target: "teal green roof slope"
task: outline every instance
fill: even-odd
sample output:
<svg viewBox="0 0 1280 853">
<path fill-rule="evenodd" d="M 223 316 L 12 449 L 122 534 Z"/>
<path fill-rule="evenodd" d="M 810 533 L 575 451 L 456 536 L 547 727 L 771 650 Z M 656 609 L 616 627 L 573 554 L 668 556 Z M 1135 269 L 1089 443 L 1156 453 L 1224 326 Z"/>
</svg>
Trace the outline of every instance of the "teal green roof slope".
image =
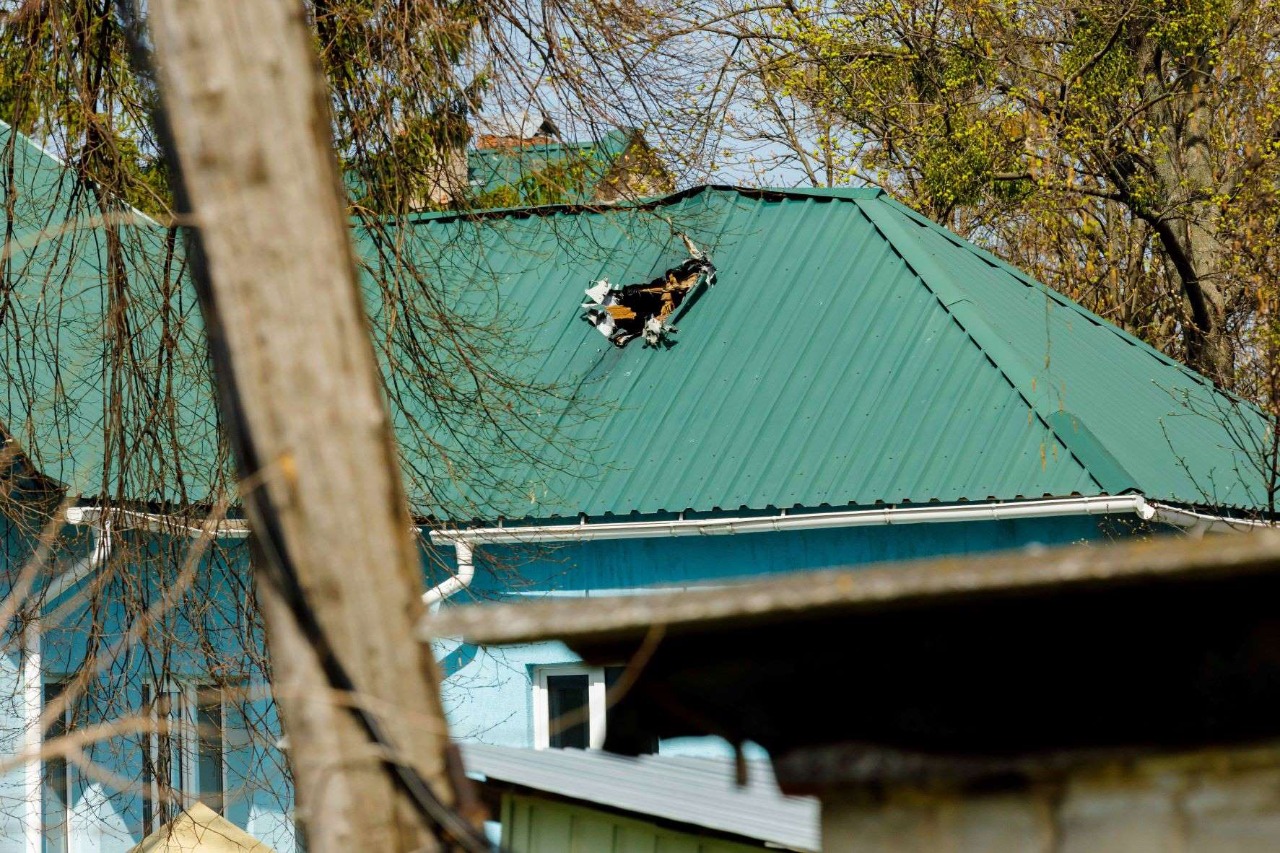
<svg viewBox="0 0 1280 853">
<path fill-rule="evenodd" d="M 514 198 L 526 204 L 547 197 L 550 190 L 568 203 L 587 203 L 594 198 L 597 187 L 632 144 L 637 134 L 635 129 L 614 129 L 596 142 L 566 142 L 516 147 L 508 146 L 468 150 L 468 179 L 472 198 L 481 198 L 500 190 L 511 190 Z"/>
<path fill-rule="evenodd" d="M 455 520 L 629 516 L 1117 494 L 1130 491 L 1181 504 L 1250 509 L 1264 504 L 1263 478 L 1242 446 L 1266 429 L 1261 416 L 1178 364 L 874 190 L 753 190 L 701 187 L 639 205 L 588 209 L 566 206 L 483 213 L 422 215 L 402 226 L 411 257 L 432 280 L 431 300 L 502 334 L 506 368 L 556 391 L 518 404 L 518 427 L 468 419 L 466 393 L 450 409 L 431 405 L 413 388 L 397 396 L 393 410 L 416 512 Z M 79 205 L 60 164 L 21 138 L 5 134 L 4 144 L 15 144 L 14 223 L 0 324 L 5 386 L 0 418 L 43 473 L 81 493 L 160 503 L 202 501 L 226 473 L 226 449 L 219 443 L 199 317 L 182 265 L 163 228 L 128 210 L 121 211 L 130 299 L 121 301 L 104 271 L 106 229 Z M 716 265 L 718 281 L 681 304 L 670 346 L 613 345 L 583 317 L 584 291 L 602 278 L 618 285 L 650 282 L 687 259 L 686 236 Z M 421 345 L 399 315 L 413 310 L 410 280 L 394 304 L 370 286 L 369 311 L 391 386 L 403 384 L 402 349 Z M 464 450 L 484 461 L 497 429 L 528 451 L 466 471 L 455 463 Z M 124 476 L 105 462 L 104 435 L 148 463 Z M 140 428 L 124 438 L 110 426 L 121 419 Z M 358 251 L 373 255 L 369 235 L 356 230 Z M 113 334 L 130 346 L 107 346 Z"/>
<path fill-rule="evenodd" d="M 166 229 L 125 205 L 112 205 L 104 212 L 91 188 L 77 181 L 56 157 L 0 122 L 0 151 L 5 168 L 0 179 L 1 219 L 9 230 L 0 267 L 0 378 L 4 385 L 0 423 L 21 445 L 36 469 L 77 493 L 121 495 L 148 502 L 201 500 L 225 472 L 225 449 L 218 444 L 200 315 L 185 278 L 181 255 Z M 104 440 L 114 422 L 142 425 L 120 452 L 146 461 L 121 476 L 102 463 Z M 116 241 L 118 253 L 108 253 L 108 240 Z"/>
<path fill-rule="evenodd" d="M 759 191 L 698 187 L 639 209 L 617 208 L 599 213 L 549 208 L 478 219 L 424 217 L 415 227 L 421 240 L 468 232 L 483 246 L 511 323 L 535 337 L 543 375 L 586 389 L 603 414 L 582 424 L 572 438 L 606 467 L 596 476 L 575 477 L 529 472 L 523 507 L 512 507 L 508 515 L 541 517 L 913 503 L 1000 500 L 1139 491 L 1154 499 L 1229 507 L 1257 507 L 1261 480 L 1232 435 L 1264 429 L 1256 411 L 1214 390 L 1206 380 L 875 191 Z M 649 280 L 687 255 L 673 228 L 686 232 L 718 268 L 718 282 L 683 316 L 672 348 L 614 347 L 579 317 L 582 289 L 603 276 L 616 284 Z"/>
</svg>

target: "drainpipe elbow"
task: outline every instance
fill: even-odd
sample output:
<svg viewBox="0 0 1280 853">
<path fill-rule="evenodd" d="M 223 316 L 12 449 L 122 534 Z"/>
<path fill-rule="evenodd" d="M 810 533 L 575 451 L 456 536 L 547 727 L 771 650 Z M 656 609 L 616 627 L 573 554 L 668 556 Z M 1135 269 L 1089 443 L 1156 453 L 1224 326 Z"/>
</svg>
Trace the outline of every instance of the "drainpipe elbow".
<svg viewBox="0 0 1280 853">
<path fill-rule="evenodd" d="M 433 608 L 437 607 L 446 599 L 468 588 L 472 581 L 475 573 L 473 548 L 471 544 L 457 538 L 454 542 L 457 568 L 455 575 L 436 586 L 429 589 L 422 595 L 422 600 L 425 605 Z"/>
</svg>

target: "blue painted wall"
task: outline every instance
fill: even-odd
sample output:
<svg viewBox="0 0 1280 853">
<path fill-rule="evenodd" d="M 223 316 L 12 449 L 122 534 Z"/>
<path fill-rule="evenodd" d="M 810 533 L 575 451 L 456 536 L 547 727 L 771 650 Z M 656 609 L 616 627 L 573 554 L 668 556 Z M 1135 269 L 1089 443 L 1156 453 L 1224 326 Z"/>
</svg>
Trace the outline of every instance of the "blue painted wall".
<svg viewBox="0 0 1280 853">
<path fill-rule="evenodd" d="M 487 601 L 618 594 L 644 587 L 674 588 L 796 571 L 872 565 L 888 561 L 1052 546 L 1130 536 L 1136 531 L 1130 517 L 1073 517 L 869 527 L 694 537 L 599 541 L 544 547 L 520 546 L 486 547 L 476 550 L 477 575 L 470 591 L 450 601 L 449 607 Z M 534 670 L 540 666 L 577 662 L 578 658 L 560 642 L 481 649 L 443 640 L 440 647 L 445 664 L 444 698 L 452 730 L 457 736 L 499 745 L 527 747 L 533 744 L 532 693 Z M 723 754 L 728 746 L 697 738 L 662 744 L 662 751 L 677 754 Z M 447 563 L 451 558 L 443 551 L 438 558 Z"/>
<path fill-rule="evenodd" d="M 223 542 L 200 561 L 182 607 L 165 610 L 152 627 L 148 642 L 128 642 L 127 633 L 137 626 L 137 605 L 158 602 L 179 571 L 192 543 L 146 533 L 126 532 L 115 535 L 115 556 L 101 576 L 108 578 L 99 595 L 64 607 L 73 596 L 45 604 L 40 643 L 40 682 L 60 682 L 79 671 L 86 660 L 96 661 L 94 673 L 72 715 L 80 727 L 137 716 L 142 703 L 142 685 L 153 683 L 158 672 L 191 685 L 208 684 L 212 666 L 219 668 L 219 680 L 233 680 L 247 692 L 226 702 L 224 723 L 226 816 L 280 853 L 295 851 L 291 790 L 282 753 L 275 747 L 282 732 L 259 667 L 248 658 L 264 648 L 261 636 L 249 618 L 248 550 L 243 542 Z M 69 851 L 128 851 L 145 836 L 141 790 L 122 790 L 110 777 L 139 783 L 147 734 L 130 731 L 94 743 L 85 752 L 96 768 L 91 772 L 69 767 L 69 818 L 47 834 L 49 838 L 65 833 Z M 10 630 L 5 654 L 0 657 L 0 758 L 19 752 L 32 721 L 24 702 L 23 663 L 19 640 Z M 25 768 L 18 768 L 0 777 L 0 853 L 27 851 L 24 825 L 36 811 L 25 808 Z M 31 556 L 35 544 L 15 526 L 6 524 L 3 578 L 12 580 Z M 91 544 L 83 529 L 67 528 L 54 558 L 56 571 L 64 571 L 76 560 L 89 554 Z M 158 567 L 167 567 L 168 582 L 157 582 Z M 132 600 L 134 608 L 121 607 L 121 600 Z M 166 550 L 180 559 L 167 559 Z"/>
<path fill-rule="evenodd" d="M 548 547 L 509 546 L 477 548 L 477 576 L 472 588 L 449 603 L 451 607 L 486 601 L 547 597 L 605 595 L 656 587 L 672 588 L 789 572 L 875 564 L 884 561 L 1056 545 L 1130 535 L 1128 520 L 1081 517 L 592 542 Z M 443 698 L 456 736 L 515 747 L 532 745 L 532 678 L 537 666 L 577 661 L 560 642 L 484 649 L 443 639 L 436 648 L 447 675 Z M 295 849 L 290 792 L 282 754 L 273 746 L 280 727 L 269 702 L 246 703 L 242 712 L 256 719 L 239 725 L 233 712 L 228 719 L 228 817 L 282 853 Z M 222 553 L 206 558 L 193 592 L 207 607 L 184 610 L 199 615 L 199 631 L 178 619 L 164 628 L 185 641 L 198 634 L 214 639 L 218 659 L 259 653 L 263 643 L 247 621 L 248 572 L 247 550 L 242 543 L 224 544 Z M 102 782 L 81 777 L 73 787 L 71 850 L 125 851 L 143 835 L 141 801 L 136 791 L 121 793 Z M 109 588 L 92 608 L 71 611 L 61 626 L 45 632 L 43 669 L 51 677 L 74 671 L 88 652 L 118 642 L 129 626 L 129 612 L 117 606 Z M 0 755 L 10 755 L 20 748 L 24 723 L 20 659 L 12 642 L 0 659 Z M 22 850 L 22 772 L 0 776 L 0 853 Z M 139 776 L 141 749 L 137 736 L 113 739 L 94 751 L 94 758 L 116 774 L 135 779 Z M 114 683 L 136 681 L 154 662 L 137 650 L 115 657 L 101 687 L 106 696 Z M 209 658 L 194 643 L 174 642 L 167 666 L 198 681 L 207 670 Z M 435 548 L 424 554 L 427 583 L 439 583 L 452 567 L 452 548 Z M 5 536 L 6 576 L 13 577 L 16 562 L 30 554 L 32 543 L 8 529 Z M 188 548 L 152 534 L 127 533 L 120 540 L 131 549 Z M 688 739 L 661 745 L 664 752 L 698 754 L 723 751 L 723 745 Z M 89 544 L 82 531 L 57 557 L 64 565 L 87 552 Z M 116 584 L 146 585 L 145 571 L 118 566 Z M 120 710 L 106 705 L 89 722 Z M 138 694 L 125 692 L 122 700 L 136 704 Z"/>
</svg>

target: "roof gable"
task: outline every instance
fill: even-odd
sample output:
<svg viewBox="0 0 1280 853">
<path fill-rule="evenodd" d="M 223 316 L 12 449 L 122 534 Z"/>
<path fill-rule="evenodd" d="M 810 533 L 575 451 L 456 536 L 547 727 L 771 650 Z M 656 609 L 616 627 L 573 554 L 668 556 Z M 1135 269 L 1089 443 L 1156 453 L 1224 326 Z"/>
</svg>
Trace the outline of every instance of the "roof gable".
<svg viewBox="0 0 1280 853">
<path fill-rule="evenodd" d="M 160 827 L 131 849 L 130 853 L 217 853 L 273 853 L 266 844 L 253 837 L 201 802 L 196 802 L 172 820 Z"/>
</svg>

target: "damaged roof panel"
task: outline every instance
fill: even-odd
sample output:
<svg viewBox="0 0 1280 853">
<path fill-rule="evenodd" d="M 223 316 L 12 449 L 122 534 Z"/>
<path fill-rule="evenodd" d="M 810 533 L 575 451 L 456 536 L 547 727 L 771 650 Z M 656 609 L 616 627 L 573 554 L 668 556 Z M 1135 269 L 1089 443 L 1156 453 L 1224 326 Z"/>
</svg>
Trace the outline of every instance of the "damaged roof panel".
<svg viewBox="0 0 1280 853">
<path fill-rule="evenodd" d="M 559 475 L 531 468 L 522 474 L 528 490 L 503 514 L 537 519 L 673 512 L 997 500 L 1141 490 L 1153 497 L 1190 503 L 1248 506 L 1256 500 L 1239 474 L 1227 484 L 1228 472 L 1246 470 L 1222 427 L 1187 415 L 1184 399 L 1209 407 L 1226 399 L 1199 378 L 1061 298 L 1019 277 L 874 191 L 757 191 L 702 187 L 642 207 L 581 211 L 566 208 L 520 211 L 472 221 L 446 217 L 423 218 L 416 229 L 429 234 L 479 228 L 489 234 L 488 252 L 506 252 L 497 289 L 540 355 L 540 375 L 582 390 L 596 416 L 566 428 L 579 454 Z M 605 278 L 610 284 L 651 282 L 689 257 L 680 235 L 687 236 L 715 267 L 717 280 L 683 316 L 669 347 L 615 346 L 582 318 L 583 291 Z M 1215 473 L 1215 491 L 1206 491 L 1187 470 Z"/>
<path fill-rule="evenodd" d="M 711 190 L 673 200 L 658 210 L 670 225 L 648 210 L 525 216 L 475 221 L 424 219 L 420 230 L 491 229 L 487 249 L 527 260 L 498 265 L 503 302 L 544 355 L 541 375 L 578 387 L 601 409 L 598 416 L 570 428 L 575 444 L 591 452 L 580 477 L 573 468 L 558 477 L 530 469 L 523 505 L 510 507 L 507 517 L 546 517 L 781 507 L 968 500 L 1099 493 L 1100 487 L 1043 422 L 1033 417 L 1015 389 L 992 365 L 856 206 L 842 199 L 762 196 Z M 620 350 L 579 318 L 583 291 L 595 281 L 646 281 L 688 257 L 672 226 L 687 234 L 716 267 L 718 282 L 683 316 L 674 346 L 657 350 L 634 345 Z"/>
<path fill-rule="evenodd" d="M 411 495 L 417 514 L 460 519 L 544 519 L 676 512 L 968 501 L 1141 491 L 1155 499 L 1221 506 L 1258 506 L 1264 494 L 1215 413 L 1228 409 L 1250 431 L 1260 423 L 1203 380 L 871 190 L 750 190 L 703 186 L 640 205 L 585 209 L 566 206 L 415 218 L 404 230 L 406 250 L 434 284 L 426 294 L 404 273 L 394 294 L 368 287 L 371 322 L 396 403 L 392 413 L 412 487 L 428 484 L 437 491 Z M 96 269 L 99 236 L 89 227 L 78 234 L 76 294 L 61 293 L 59 335 L 48 340 L 5 326 L 6 364 L 19 371 L 38 364 L 37 391 L 57 377 L 62 394 L 21 395 L 16 373 L 0 413 L 44 475 L 86 490 L 103 481 L 101 342 L 105 289 Z M 186 474 L 134 499 L 163 502 L 206 498 L 205 479 L 227 461 L 218 441 L 199 318 L 187 288 L 163 286 L 165 232 L 140 225 L 135 270 L 157 280 L 134 291 L 144 337 L 168 311 L 182 320 L 180 424 L 157 440 L 180 449 L 180 458 L 156 457 Z M 602 279 L 621 285 L 651 283 L 689 260 L 693 246 L 715 268 L 716 285 L 692 288 L 674 313 L 680 330 L 657 346 L 616 346 L 583 318 L 583 292 Z M 407 347 L 423 347 L 402 316 L 444 305 L 489 331 L 492 361 L 478 373 L 479 391 L 462 381 L 433 404 L 404 379 Z M 497 427 L 476 413 L 487 376 L 503 369 L 555 384 L 558 398 L 529 397 L 513 403 L 519 422 L 500 425 L 522 454 L 492 455 Z M 25 146 L 19 150 L 19 226 L 41 228 L 69 188 L 60 163 Z M 15 251 L 11 282 L 16 307 L 43 311 L 53 242 Z M 380 258 L 366 232 L 355 231 L 357 250 L 372 264 Z"/>
</svg>

